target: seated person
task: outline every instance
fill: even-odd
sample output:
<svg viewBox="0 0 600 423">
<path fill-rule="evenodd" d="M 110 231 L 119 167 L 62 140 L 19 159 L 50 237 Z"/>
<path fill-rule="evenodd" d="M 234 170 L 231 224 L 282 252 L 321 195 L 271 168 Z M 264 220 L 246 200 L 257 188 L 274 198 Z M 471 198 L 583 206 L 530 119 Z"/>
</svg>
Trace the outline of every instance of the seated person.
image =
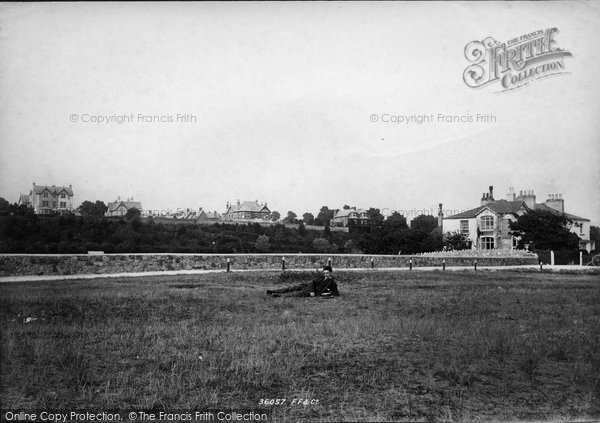
<svg viewBox="0 0 600 423">
<path fill-rule="evenodd" d="M 295 286 L 283 288 L 275 290 L 268 290 L 267 294 L 277 297 L 281 296 L 300 297 L 317 296 L 328 297 L 339 296 L 337 285 L 334 280 L 332 274 L 332 268 L 326 265 L 323 269 L 323 274 L 318 277 L 311 282 L 303 283 Z"/>
</svg>

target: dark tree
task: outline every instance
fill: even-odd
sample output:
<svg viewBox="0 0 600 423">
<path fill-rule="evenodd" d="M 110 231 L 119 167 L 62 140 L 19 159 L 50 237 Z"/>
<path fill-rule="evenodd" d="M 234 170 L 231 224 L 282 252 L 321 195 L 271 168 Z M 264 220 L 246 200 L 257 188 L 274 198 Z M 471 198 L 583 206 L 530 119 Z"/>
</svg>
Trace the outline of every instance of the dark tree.
<svg viewBox="0 0 600 423">
<path fill-rule="evenodd" d="M 400 229 L 408 229 L 408 224 L 407 226 L 406 218 L 401 214 L 397 212 L 393 212 L 384 222 L 384 226 L 392 227 Z"/>
<path fill-rule="evenodd" d="M 7 215 L 9 214 L 9 210 L 10 204 L 8 201 L 1 197 L 0 198 L 0 215 Z"/>
<path fill-rule="evenodd" d="M 437 227 L 438 222 L 436 217 L 429 215 L 420 214 L 422 215 L 417 216 L 412 220 L 410 224 L 410 228 L 414 230 L 419 230 L 425 232 L 430 232 Z"/>
<path fill-rule="evenodd" d="M 315 219 L 312 213 L 308 213 L 308 212 L 303 214 L 303 218 L 302 221 L 307 225 L 313 225 L 315 220 Z"/>
<path fill-rule="evenodd" d="M 516 221 L 511 222 L 509 226 L 515 236 L 520 236 L 519 247 L 523 248 L 525 244 L 529 244 L 532 250 L 577 250 L 579 243 L 579 237 L 569 230 L 569 226 L 573 222 L 563 215 L 543 210 L 533 210 L 521 216 Z"/>
<path fill-rule="evenodd" d="M 326 206 L 322 206 L 314 222 L 315 225 L 324 226 L 329 223 L 330 220 L 334 217 L 336 210 L 331 210 Z"/>
<path fill-rule="evenodd" d="M 104 202 L 98 200 L 94 203 L 86 200 L 79 206 L 78 210 L 80 211 L 82 216 L 89 216 L 100 217 L 104 216 L 107 210 L 107 207 Z"/>
<path fill-rule="evenodd" d="M 141 211 L 134 207 L 127 210 L 126 217 L 128 220 L 137 219 L 135 218 L 139 219 L 141 215 Z"/>
<path fill-rule="evenodd" d="M 378 225 L 382 224 L 384 220 L 384 216 L 381 214 L 380 209 L 374 208 L 370 208 L 367 210 L 367 214 L 369 218 L 369 222 L 374 225 Z"/>
<path fill-rule="evenodd" d="M 287 216 L 283 219 L 283 223 L 286 224 L 292 224 L 297 223 L 297 217 L 296 213 L 292 211 L 288 211 L 287 214 Z"/>
<path fill-rule="evenodd" d="M 277 211 L 273 211 L 270 215 L 269 219 L 274 222 L 275 222 L 279 220 L 281 216 L 279 212 Z"/>
</svg>

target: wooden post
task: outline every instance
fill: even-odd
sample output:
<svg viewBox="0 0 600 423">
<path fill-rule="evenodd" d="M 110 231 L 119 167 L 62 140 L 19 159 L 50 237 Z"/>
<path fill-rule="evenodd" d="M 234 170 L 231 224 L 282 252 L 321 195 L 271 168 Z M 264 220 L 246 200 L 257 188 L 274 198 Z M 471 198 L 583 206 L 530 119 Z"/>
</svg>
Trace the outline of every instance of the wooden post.
<svg viewBox="0 0 600 423">
<path fill-rule="evenodd" d="M 282 257 L 282 271 L 285 271 L 286 269 L 286 262 L 285 257 Z"/>
<path fill-rule="evenodd" d="M 371 263 L 371 267 L 373 270 L 374 266 L 374 260 L 372 257 L 370 263 Z"/>
<path fill-rule="evenodd" d="M 444 260 L 443 258 L 442 265 L 442 269 L 445 270 L 446 266 L 445 258 Z"/>
<path fill-rule="evenodd" d="M 539 263 L 540 267 L 540 271 L 544 270 L 543 269 L 543 263 L 541 260 Z"/>
<path fill-rule="evenodd" d="M 555 264 L 555 257 L 554 252 L 552 249 L 550 252 L 550 259 L 551 261 L 550 263 L 553 267 Z"/>
<path fill-rule="evenodd" d="M 412 258 L 410 258 L 409 261 L 409 270 L 412 270 L 413 266 Z"/>
<path fill-rule="evenodd" d="M 330 258 L 328 258 L 328 266 L 331 267 L 332 261 L 332 259 Z"/>
<path fill-rule="evenodd" d="M 477 268 L 477 260 L 475 260 L 474 263 L 474 269 L 476 272 Z"/>
<path fill-rule="evenodd" d="M 580 266 L 583 266 L 583 253 L 584 252 L 580 251 L 579 256 Z"/>
<path fill-rule="evenodd" d="M 227 258 L 227 272 L 230 272 L 230 260 L 231 259 Z"/>
</svg>

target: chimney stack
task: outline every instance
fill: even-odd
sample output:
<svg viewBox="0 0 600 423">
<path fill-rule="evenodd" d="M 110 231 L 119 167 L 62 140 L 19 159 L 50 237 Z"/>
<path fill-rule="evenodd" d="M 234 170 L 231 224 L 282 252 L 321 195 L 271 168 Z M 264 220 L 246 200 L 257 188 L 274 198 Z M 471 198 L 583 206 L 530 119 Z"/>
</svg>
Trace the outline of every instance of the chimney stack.
<svg viewBox="0 0 600 423">
<path fill-rule="evenodd" d="M 549 207 L 562 213 L 564 213 L 564 201 L 562 197 L 562 194 L 549 194 L 549 198 L 546 200 L 545 205 Z"/>
<path fill-rule="evenodd" d="M 506 200 L 509 201 L 515 201 L 516 197 L 515 190 L 514 192 L 514 187 L 509 187 L 508 192 L 506 196 Z"/>
<path fill-rule="evenodd" d="M 441 203 L 439 203 L 438 218 L 438 226 L 442 231 L 443 232 L 443 204 Z"/>
<path fill-rule="evenodd" d="M 493 186 L 489 186 L 489 201 L 492 202 L 494 201 L 493 194 Z"/>
<path fill-rule="evenodd" d="M 520 191 L 520 195 L 517 198 L 517 200 L 525 202 L 526 206 L 531 209 L 535 209 L 536 199 L 536 197 L 534 193 L 534 190 L 522 190 L 524 191 Z"/>
</svg>

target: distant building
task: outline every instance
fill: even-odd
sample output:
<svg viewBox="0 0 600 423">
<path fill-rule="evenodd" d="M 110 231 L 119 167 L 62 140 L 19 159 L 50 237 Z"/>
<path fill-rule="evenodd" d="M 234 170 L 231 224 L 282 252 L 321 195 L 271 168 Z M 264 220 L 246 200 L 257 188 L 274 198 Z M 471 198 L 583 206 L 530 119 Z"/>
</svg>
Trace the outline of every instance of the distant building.
<svg viewBox="0 0 600 423">
<path fill-rule="evenodd" d="M 105 216 L 111 217 L 112 216 L 125 216 L 128 210 L 134 208 L 142 212 L 142 203 L 138 201 L 134 201 L 133 197 L 121 202 L 119 197 L 113 202 L 108 202 L 107 209 Z"/>
<path fill-rule="evenodd" d="M 358 225 L 365 225 L 369 224 L 370 219 L 366 210 L 362 209 L 351 208 L 347 209 L 338 210 L 330 221 L 330 226 L 334 227 L 339 226 L 347 227 L 351 224 Z"/>
<path fill-rule="evenodd" d="M 54 214 L 60 214 L 71 213 L 73 210 L 72 200 L 73 196 L 72 184 L 67 187 L 61 186 L 57 186 L 37 185 L 33 183 L 29 194 L 20 194 L 18 205 L 22 204 L 33 209 L 35 214 L 45 215 Z"/>
<path fill-rule="evenodd" d="M 543 210 L 564 216 L 572 221 L 570 230 L 580 237 L 579 248 L 590 251 L 595 248 L 594 242 L 590 240 L 590 220 L 585 218 L 566 213 L 564 209 L 564 201 L 561 194 L 551 194 L 544 203 L 536 203 L 536 197 L 533 190 L 520 191 L 518 197 L 513 188 L 509 188 L 506 199 L 495 200 L 493 196 L 493 187 L 489 186 L 489 193 L 484 193 L 480 202 L 480 206 L 456 215 L 450 216 L 443 219 L 443 232 L 461 232 L 471 241 L 473 249 L 512 249 L 516 247 L 518 240 L 511 234 L 509 223 L 530 210 Z"/>
<path fill-rule="evenodd" d="M 257 199 L 255 202 L 248 201 L 240 202 L 239 199 L 235 205 L 227 203 L 227 207 L 226 211 L 223 215 L 223 220 L 237 221 L 254 220 L 259 219 L 264 221 L 271 212 L 265 203 L 259 203 Z"/>
<path fill-rule="evenodd" d="M 221 214 L 220 214 L 216 211 L 210 212 L 206 212 L 201 209 L 201 212 L 199 216 L 199 220 L 215 221 L 220 221 L 222 218 Z"/>
</svg>

